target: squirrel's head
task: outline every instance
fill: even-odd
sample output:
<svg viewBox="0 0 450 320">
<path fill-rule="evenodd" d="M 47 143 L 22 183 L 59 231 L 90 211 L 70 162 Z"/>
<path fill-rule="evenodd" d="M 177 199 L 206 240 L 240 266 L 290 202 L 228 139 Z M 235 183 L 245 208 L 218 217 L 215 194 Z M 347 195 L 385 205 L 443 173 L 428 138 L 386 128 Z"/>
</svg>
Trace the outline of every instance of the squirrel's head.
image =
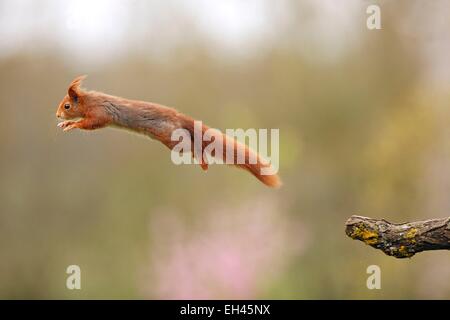
<svg viewBox="0 0 450 320">
<path fill-rule="evenodd" d="M 83 117 L 84 113 L 81 105 L 83 93 L 82 89 L 80 87 L 81 83 L 87 76 L 79 76 L 72 81 L 68 89 L 68 92 L 59 105 L 56 114 L 57 117 L 63 119 L 71 119 Z"/>
</svg>

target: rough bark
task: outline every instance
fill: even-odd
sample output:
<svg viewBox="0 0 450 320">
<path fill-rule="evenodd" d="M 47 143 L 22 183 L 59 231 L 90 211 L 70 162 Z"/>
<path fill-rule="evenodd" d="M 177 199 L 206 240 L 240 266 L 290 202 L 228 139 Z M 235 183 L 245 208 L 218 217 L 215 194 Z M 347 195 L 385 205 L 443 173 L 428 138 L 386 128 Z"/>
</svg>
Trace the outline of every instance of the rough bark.
<svg viewBox="0 0 450 320">
<path fill-rule="evenodd" d="M 362 241 L 371 246 L 382 251 L 386 254 L 398 258 L 408 258 L 419 252 L 430 250 L 450 250 L 450 217 L 446 218 L 404 223 L 391 223 L 383 219 L 374 219 L 361 216 L 353 215 L 346 221 L 346 234 L 353 239 Z"/>
</svg>

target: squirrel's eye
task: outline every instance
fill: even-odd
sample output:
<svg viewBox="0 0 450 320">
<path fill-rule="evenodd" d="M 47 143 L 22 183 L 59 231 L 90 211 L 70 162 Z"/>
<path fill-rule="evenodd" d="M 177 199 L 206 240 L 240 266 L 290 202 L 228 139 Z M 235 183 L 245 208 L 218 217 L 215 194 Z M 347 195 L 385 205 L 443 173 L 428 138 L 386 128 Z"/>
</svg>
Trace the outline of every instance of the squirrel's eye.
<svg viewBox="0 0 450 320">
<path fill-rule="evenodd" d="M 66 110 L 70 109 L 70 104 L 65 104 L 64 107 Z"/>
</svg>

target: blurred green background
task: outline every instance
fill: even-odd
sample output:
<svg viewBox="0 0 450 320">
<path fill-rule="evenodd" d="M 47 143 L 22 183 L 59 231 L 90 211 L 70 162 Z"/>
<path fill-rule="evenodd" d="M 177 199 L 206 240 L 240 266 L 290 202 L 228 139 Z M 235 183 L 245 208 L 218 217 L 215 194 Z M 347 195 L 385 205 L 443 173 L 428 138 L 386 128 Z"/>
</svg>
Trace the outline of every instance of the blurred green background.
<svg viewBox="0 0 450 320">
<path fill-rule="evenodd" d="M 396 260 L 345 236 L 344 223 L 351 214 L 359 214 L 398 222 L 450 215 L 450 134 L 448 126 L 450 90 L 450 1 L 273 1 L 263 0 L 79 1 L 0 1 L 0 298 L 107 298 L 170 299 L 177 298 L 358 299 L 450 298 L 450 253 L 443 251 L 421 253 L 411 259 Z M 212 166 L 206 174 L 197 166 L 175 166 L 170 160 L 170 152 L 160 143 L 118 130 L 106 129 L 90 132 L 72 131 L 64 134 L 56 125 L 55 111 L 72 78 L 88 73 L 84 87 L 120 96 L 156 102 L 176 108 L 216 128 L 280 128 L 280 174 L 285 185 L 279 190 L 268 189 L 247 173 L 224 166 Z M 366 29 L 366 7 L 375 3 L 381 6 L 382 30 Z M 381 266 L 382 290 L 366 289 L 366 267 L 373 264 Z M 81 290 L 66 289 L 66 267 L 72 264 L 81 266 Z"/>
</svg>

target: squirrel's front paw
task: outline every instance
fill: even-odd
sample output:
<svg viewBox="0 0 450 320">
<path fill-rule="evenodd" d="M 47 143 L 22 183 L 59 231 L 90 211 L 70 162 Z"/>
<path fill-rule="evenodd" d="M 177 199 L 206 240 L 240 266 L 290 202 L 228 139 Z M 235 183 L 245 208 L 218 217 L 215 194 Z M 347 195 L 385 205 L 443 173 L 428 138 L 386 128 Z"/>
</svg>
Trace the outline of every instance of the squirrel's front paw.
<svg viewBox="0 0 450 320">
<path fill-rule="evenodd" d="M 64 128 L 73 123 L 75 122 L 72 121 L 65 121 L 58 123 L 58 125 L 57 126 L 61 128 Z"/>
<path fill-rule="evenodd" d="M 58 123 L 58 127 L 63 128 L 63 131 L 68 131 L 73 129 L 76 128 L 76 122 L 72 121 L 63 121 L 65 122 Z"/>
<path fill-rule="evenodd" d="M 71 124 L 70 124 L 63 129 L 63 131 L 67 131 L 77 128 L 77 123 L 75 122 Z"/>
</svg>

